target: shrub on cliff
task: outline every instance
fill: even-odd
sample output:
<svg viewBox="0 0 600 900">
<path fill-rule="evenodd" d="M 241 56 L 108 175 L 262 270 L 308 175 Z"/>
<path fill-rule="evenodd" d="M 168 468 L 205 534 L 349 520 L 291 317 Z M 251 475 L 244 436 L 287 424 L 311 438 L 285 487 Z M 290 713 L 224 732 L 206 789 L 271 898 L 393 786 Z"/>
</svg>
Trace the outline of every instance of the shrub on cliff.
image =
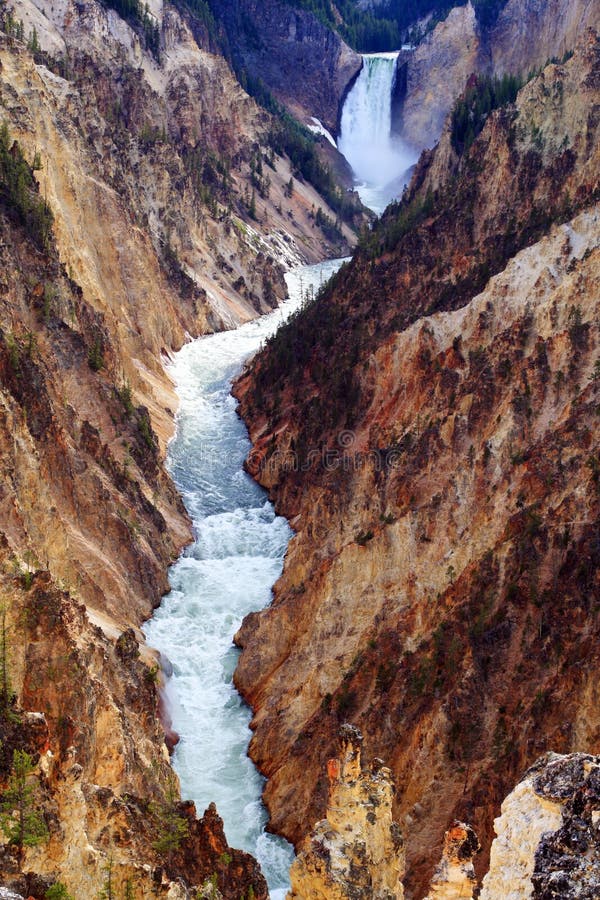
<svg viewBox="0 0 600 900">
<path fill-rule="evenodd" d="M 61 882 L 56 882 L 48 888 L 45 894 L 45 900 L 75 900 L 68 891 L 65 885 Z"/>
<path fill-rule="evenodd" d="M 40 198 L 37 184 L 33 175 L 34 170 L 42 167 L 38 154 L 31 166 L 26 160 L 18 143 L 11 141 L 7 123 L 3 122 L 0 126 L 0 201 L 9 211 L 14 213 L 29 232 L 39 249 L 45 250 L 48 246 L 53 222 L 53 214 L 45 200 Z"/>
<path fill-rule="evenodd" d="M 174 786 L 170 785 L 166 796 L 163 801 L 152 803 L 150 809 L 156 831 L 156 838 L 152 844 L 153 849 L 161 856 L 170 861 L 174 853 L 179 849 L 189 832 L 189 825 L 187 819 L 179 813 L 177 805 L 178 799 L 177 792 Z"/>
</svg>

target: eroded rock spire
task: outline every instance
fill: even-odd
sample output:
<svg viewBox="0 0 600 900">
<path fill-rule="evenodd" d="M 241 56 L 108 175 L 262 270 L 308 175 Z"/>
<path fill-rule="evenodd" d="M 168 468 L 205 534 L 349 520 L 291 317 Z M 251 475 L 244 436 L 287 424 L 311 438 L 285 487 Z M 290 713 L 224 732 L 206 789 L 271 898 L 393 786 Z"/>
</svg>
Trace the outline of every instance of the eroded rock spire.
<svg viewBox="0 0 600 900">
<path fill-rule="evenodd" d="M 403 841 L 399 826 L 391 817 L 394 786 L 390 770 L 377 758 L 364 770 L 361 762 L 362 735 L 356 727 L 346 724 L 339 730 L 340 749 L 339 756 L 328 761 L 327 768 L 329 786 L 326 818 L 316 824 L 290 871 L 291 885 L 287 900 L 402 900 L 404 894 L 401 880 L 404 873 L 404 856 Z"/>
<path fill-rule="evenodd" d="M 442 858 L 437 868 L 432 880 L 429 893 L 424 900 L 471 900 L 475 888 L 477 884 L 473 863 L 473 858 L 480 849 L 479 842 L 475 833 L 469 825 L 459 821 L 455 821 L 445 834 Z"/>
</svg>

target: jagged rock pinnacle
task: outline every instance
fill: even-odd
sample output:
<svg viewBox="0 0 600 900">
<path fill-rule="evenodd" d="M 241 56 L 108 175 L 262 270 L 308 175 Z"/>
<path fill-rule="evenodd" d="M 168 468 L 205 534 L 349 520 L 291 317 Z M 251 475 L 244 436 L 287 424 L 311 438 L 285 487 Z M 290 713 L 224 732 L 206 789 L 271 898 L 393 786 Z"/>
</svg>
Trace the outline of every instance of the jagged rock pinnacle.
<svg viewBox="0 0 600 900">
<path fill-rule="evenodd" d="M 339 731 L 340 755 L 328 761 L 327 768 L 329 785 L 327 817 L 316 825 L 291 869 L 291 889 L 287 900 L 398 900 L 404 896 L 401 880 L 404 870 L 403 839 L 398 825 L 392 820 L 392 805 L 394 786 L 390 771 L 380 759 L 375 759 L 369 769 L 363 769 L 361 762 L 362 734 L 356 727 L 346 724 Z"/>
<path fill-rule="evenodd" d="M 454 821 L 450 829 L 445 833 L 443 853 L 442 858 L 432 880 L 430 891 L 425 900 L 465 900 L 473 897 L 473 891 L 477 884 L 473 864 L 473 858 L 480 848 L 479 842 L 474 831 L 469 825 L 459 821 Z"/>
</svg>

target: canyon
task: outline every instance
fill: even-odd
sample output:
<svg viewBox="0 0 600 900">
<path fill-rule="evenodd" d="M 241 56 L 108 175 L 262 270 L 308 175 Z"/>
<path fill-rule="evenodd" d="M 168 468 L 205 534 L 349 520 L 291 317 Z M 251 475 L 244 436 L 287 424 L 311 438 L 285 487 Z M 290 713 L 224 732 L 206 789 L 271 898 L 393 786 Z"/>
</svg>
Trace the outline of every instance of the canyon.
<svg viewBox="0 0 600 900">
<path fill-rule="evenodd" d="M 418 149 L 440 135 L 436 149 L 425 151 L 406 194 L 371 227 L 363 227 L 353 257 L 246 369 L 235 390 L 254 445 L 247 465 L 294 530 L 272 605 L 247 617 L 235 638 L 242 651 L 234 681 L 253 708 L 251 755 L 267 779 L 270 826 L 301 850 L 291 873 L 291 897 L 452 897 L 452 884 L 481 882 L 485 898 L 499 897 L 523 876 L 509 868 L 514 817 L 551 806 L 549 837 L 515 835 L 527 852 L 527 877 L 544 898 L 560 868 L 574 828 L 594 851 L 598 721 L 598 37 L 597 4 L 510 0 L 484 34 L 470 4 L 453 9 L 403 61 L 400 125 Z M 371 220 L 348 187 L 352 178 L 325 138 L 314 146 L 289 115 L 308 124 L 316 116 L 336 136 L 342 107 L 363 64 L 362 58 L 309 10 L 276 0 L 232 4 L 151 0 L 147 6 L 97 0 L 0 1 L 0 780 L 7 804 L 22 760 L 44 838 L 0 848 L 0 881 L 23 896 L 43 898 L 53 886 L 81 899 L 95 896 L 267 898 L 267 881 L 250 854 L 231 848 L 214 803 L 204 811 L 181 799 L 168 752 L 176 741 L 164 699 L 168 662 L 146 644 L 141 627 L 169 589 L 167 570 L 192 539 L 192 521 L 165 467 L 179 397 L 165 364 L 190 338 L 232 329 L 274 309 L 286 294 L 284 272 L 305 263 L 350 255 L 357 232 Z M 491 115 L 468 147 L 446 115 L 471 74 L 544 68 Z M 589 871 L 572 877 L 595 891 Z"/>
<path fill-rule="evenodd" d="M 596 709 L 598 561 L 596 533 L 598 194 L 598 39 L 589 31 L 569 61 L 551 64 L 522 88 L 514 103 L 492 112 L 472 146 L 459 153 L 453 146 L 450 122 L 434 152 L 422 156 L 406 198 L 389 208 L 355 255 L 304 315 L 283 329 L 238 381 L 235 390 L 255 444 L 247 464 L 295 530 L 271 608 L 247 617 L 235 640 L 243 650 L 235 681 L 254 709 L 251 755 L 268 778 L 265 795 L 273 826 L 298 845 L 327 802 L 322 760 L 332 755 L 337 722 L 350 721 L 362 730 L 366 755 L 384 758 L 398 786 L 393 811 L 406 836 L 406 896 L 424 897 L 449 824 L 454 818 L 473 825 L 484 851 L 475 860 L 478 879 L 486 870 L 494 815 L 520 773 L 545 750 L 595 752 L 600 734 Z"/>
<path fill-rule="evenodd" d="M 207 882 L 226 897 L 266 896 L 266 884 L 254 859 L 228 847 L 216 810 L 197 820 L 193 805 L 180 803 L 159 714 L 163 706 L 158 655 L 146 646 L 140 628 L 168 589 L 167 568 L 191 538 L 190 520 L 163 464 L 178 401 L 163 362 L 191 336 L 233 327 L 273 308 L 285 294 L 284 270 L 348 249 L 354 234 L 341 223 L 332 244 L 314 219 L 318 209 L 333 223 L 337 215 L 307 181 L 297 180 L 290 189 L 291 164 L 269 146 L 274 119 L 244 92 L 223 58 L 204 49 L 195 39 L 191 20 L 171 6 L 153 2 L 151 12 L 160 34 L 160 54 L 153 53 L 141 28 L 98 2 L 26 2 L 13 14 L 5 3 L 0 10 L 1 173 L 0 360 L 1 386 L 0 447 L 2 478 L 0 502 L 4 663 L 10 677 L 2 705 L 2 780 L 9 780 L 15 749 L 38 763 L 33 778 L 40 808 L 50 825 L 47 842 L 32 848 L 3 847 L 2 881 L 38 897 L 57 880 L 78 898 L 96 896 L 110 878 L 113 891 L 135 890 L 135 897 L 182 896 Z M 179 851 L 160 849 L 169 827 L 185 833 Z"/>
</svg>

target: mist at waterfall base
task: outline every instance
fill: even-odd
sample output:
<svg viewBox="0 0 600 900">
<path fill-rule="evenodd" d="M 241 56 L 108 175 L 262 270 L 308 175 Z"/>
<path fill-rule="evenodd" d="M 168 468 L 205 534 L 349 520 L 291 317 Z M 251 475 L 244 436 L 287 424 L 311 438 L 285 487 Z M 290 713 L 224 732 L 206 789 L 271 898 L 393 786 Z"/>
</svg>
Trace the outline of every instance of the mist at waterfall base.
<svg viewBox="0 0 600 900">
<path fill-rule="evenodd" d="M 312 283 L 315 290 L 340 267 L 341 259 L 295 270 L 287 275 L 289 299 L 273 313 L 236 330 L 203 337 L 183 347 L 170 367 L 180 401 L 176 434 L 169 447 L 168 467 L 194 523 L 195 541 L 170 570 L 171 590 L 144 629 L 148 642 L 170 660 L 174 671 L 166 686 L 166 697 L 175 730 L 181 735 L 172 760 L 182 785 L 182 797 L 194 800 L 200 815 L 213 800 L 223 821 L 229 845 L 251 852 L 260 862 L 273 898 L 284 898 L 289 882 L 289 867 L 294 855 L 291 844 L 265 831 L 267 815 L 260 799 L 264 782 L 247 755 L 250 713 L 231 682 L 238 655 L 231 641 L 245 614 L 269 605 L 272 586 L 280 574 L 291 531 L 285 519 L 277 517 L 265 493 L 243 470 L 243 462 L 251 446 L 230 391 L 232 378 L 240 372 L 244 362 L 299 304 Z"/>
<path fill-rule="evenodd" d="M 369 54 L 363 56 L 363 68 L 348 95 L 343 106 L 338 148 L 352 168 L 356 182 L 356 188 L 363 203 L 380 215 L 387 205 L 401 195 L 409 176 L 409 171 L 416 161 L 418 155 L 392 134 L 392 98 L 398 53 Z"/>
</svg>

